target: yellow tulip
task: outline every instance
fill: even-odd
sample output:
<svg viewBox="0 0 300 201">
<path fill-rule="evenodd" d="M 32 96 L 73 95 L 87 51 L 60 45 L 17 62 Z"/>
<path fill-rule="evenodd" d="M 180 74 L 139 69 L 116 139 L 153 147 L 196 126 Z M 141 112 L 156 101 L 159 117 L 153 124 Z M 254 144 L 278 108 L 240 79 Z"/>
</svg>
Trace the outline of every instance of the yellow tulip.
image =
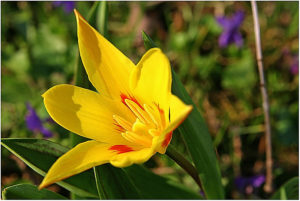
<svg viewBox="0 0 300 201">
<path fill-rule="evenodd" d="M 164 154 L 172 137 L 172 131 L 179 126 L 191 111 L 193 106 L 185 105 L 182 101 L 171 93 L 171 70 L 169 61 L 160 49 L 154 48 L 147 51 L 138 64 L 134 65 L 131 61 L 99 33 L 75 10 L 76 20 L 77 18 L 78 39 L 80 55 L 89 79 L 99 93 L 68 84 L 56 85 L 43 94 L 45 107 L 52 118 L 60 125 L 68 130 L 91 140 L 79 144 L 59 158 L 52 166 L 39 187 L 40 189 L 91 168 L 106 163 L 110 163 L 117 167 L 125 167 L 135 163 L 139 164 L 146 161 L 157 152 Z"/>
</svg>

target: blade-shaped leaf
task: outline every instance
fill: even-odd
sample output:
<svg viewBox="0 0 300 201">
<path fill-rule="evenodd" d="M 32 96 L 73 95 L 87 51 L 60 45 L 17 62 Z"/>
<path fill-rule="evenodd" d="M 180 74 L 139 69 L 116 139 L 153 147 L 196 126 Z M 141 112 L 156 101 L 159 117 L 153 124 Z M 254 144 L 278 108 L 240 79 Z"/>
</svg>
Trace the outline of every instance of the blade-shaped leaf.
<svg viewBox="0 0 300 201">
<path fill-rule="evenodd" d="M 224 195 L 223 188 L 221 182 L 221 176 L 220 171 L 213 144 L 211 138 L 204 120 L 197 109 L 195 105 L 180 81 L 178 77 L 172 69 L 172 75 L 173 79 L 172 84 L 172 92 L 176 95 L 187 104 L 192 104 L 194 108 L 191 113 L 188 117 L 178 128 L 186 143 L 188 149 L 191 154 L 194 163 L 200 175 L 200 179 L 205 192 L 208 199 L 223 199 Z"/>
<path fill-rule="evenodd" d="M 289 199 L 298 200 L 299 198 L 299 177 L 294 177 L 292 178 L 281 186 L 273 195 L 271 198 L 272 199 L 276 200 L 280 199 L 281 200 L 285 200 Z"/>
<path fill-rule="evenodd" d="M 35 171 L 41 175 L 44 176 L 55 161 L 63 154 L 68 151 L 68 148 L 62 146 L 47 140 L 39 139 L 1 139 L 1 144 L 18 157 L 30 167 Z M 57 184 L 76 194 L 81 196 L 92 197 L 98 197 L 97 190 L 95 183 L 90 181 L 94 181 L 94 175 L 92 170 L 90 170 L 73 176 L 60 182 L 57 182 Z"/>
<path fill-rule="evenodd" d="M 35 186 L 31 184 L 18 184 L 16 185 L 10 186 L 6 188 L 2 191 L 2 198 L 5 200 L 15 199 L 22 200 L 26 199 L 35 200 L 40 200 L 44 199 L 51 200 L 66 200 L 67 198 L 61 195 L 54 192 L 50 191 L 46 189 L 38 190 L 39 189 Z"/>
<path fill-rule="evenodd" d="M 135 186 L 132 182 L 131 180 L 123 169 L 114 167 L 109 164 L 105 164 L 100 166 L 94 168 L 94 169 L 96 180 L 98 187 L 99 195 L 101 199 L 137 199 L 142 198 L 140 194 L 138 192 Z"/>
<path fill-rule="evenodd" d="M 142 38 L 144 42 L 144 47 L 147 49 L 153 48 L 156 47 L 156 46 L 153 40 L 143 31 L 142 32 Z"/>
<path fill-rule="evenodd" d="M 139 165 L 133 165 L 124 169 L 131 179 L 131 180 L 138 188 L 143 199 L 203 199 L 200 195 L 188 189 L 184 186 L 171 181 L 165 178 L 155 174 L 143 167 Z"/>
<path fill-rule="evenodd" d="M 213 144 L 205 122 L 194 103 L 173 69 L 172 70 L 172 93 L 179 97 L 181 100 L 187 104 L 193 105 L 193 109 L 191 113 L 188 117 L 178 128 L 178 130 L 183 137 L 190 153 L 194 163 L 200 175 L 200 179 L 205 193 L 208 199 L 224 199 L 224 190 L 221 183 L 221 176 L 219 167 L 214 150 Z M 150 48 L 156 46 L 151 38 L 145 33 L 143 33 L 143 38 L 146 48 Z"/>
</svg>

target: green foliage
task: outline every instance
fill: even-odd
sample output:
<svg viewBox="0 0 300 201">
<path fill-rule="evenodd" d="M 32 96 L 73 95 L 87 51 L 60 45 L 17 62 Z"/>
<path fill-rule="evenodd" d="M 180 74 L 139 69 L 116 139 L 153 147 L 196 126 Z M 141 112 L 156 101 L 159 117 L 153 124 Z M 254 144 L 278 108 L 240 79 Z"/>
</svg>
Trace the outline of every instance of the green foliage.
<svg viewBox="0 0 300 201">
<path fill-rule="evenodd" d="M 299 178 L 297 177 L 293 177 L 295 178 L 292 178 L 284 184 L 275 192 L 271 198 L 271 199 L 278 200 L 278 199 L 283 200 L 291 199 L 292 200 L 298 200 L 299 198 Z"/>
<path fill-rule="evenodd" d="M 179 132 L 183 137 L 185 141 L 186 145 L 190 152 L 194 163 L 200 175 L 200 179 L 205 192 L 208 199 L 223 199 L 224 195 L 223 188 L 221 182 L 221 176 L 219 167 L 213 147 L 212 141 L 206 125 L 202 117 L 183 86 L 174 71 L 172 71 L 173 82 L 172 83 L 172 92 L 180 98 L 187 104 L 191 104 L 194 106 L 193 110 L 186 120 L 178 127 Z"/>
<path fill-rule="evenodd" d="M 28 199 L 33 200 L 40 200 L 44 199 L 51 200 L 66 200 L 67 198 L 58 194 L 53 192 L 46 189 L 38 190 L 39 189 L 35 186 L 30 184 L 18 184 L 5 188 L 2 192 L 2 198 L 5 200 L 12 200 L 10 199 L 19 200 L 24 200 Z"/>
<path fill-rule="evenodd" d="M 123 169 L 128 175 L 135 186 L 137 186 L 140 193 L 143 199 L 185 199 L 201 199 L 200 195 L 184 186 L 168 179 L 157 175 L 148 170 L 144 167 L 139 165 L 133 165 Z"/>
<path fill-rule="evenodd" d="M 244 91 L 251 91 L 248 89 L 252 89 L 257 82 L 257 78 L 255 69 L 256 67 L 254 62 L 255 62 L 254 58 L 253 58 L 251 53 L 249 50 L 245 50 L 242 57 L 236 61 L 235 61 L 230 65 L 226 66 L 222 79 L 222 85 L 225 89 L 229 89 L 234 91 L 237 93 L 241 93 Z"/>
<path fill-rule="evenodd" d="M 136 188 L 133 183 L 123 169 L 114 167 L 109 164 L 105 164 L 97 167 L 94 167 L 94 170 L 99 196 L 102 199 L 135 199 L 144 198 L 138 192 Z"/>
<path fill-rule="evenodd" d="M 68 151 L 68 148 L 62 146 L 52 142 L 46 140 L 32 139 L 13 139 L 1 139 L 1 144 L 11 152 L 21 159 L 25 163 L 35 171 L 41 175 L 44 176 L 55 161 L 63 154 Z M 98 197 L 96 187 L 94 182 L 90 182 L 94 180 L 93 172 L 91 170 L 76 175 L 57 183 L 59 185 L 63 187 L 72 192 L 81 196 L 92 197 Z"/>
</svg>

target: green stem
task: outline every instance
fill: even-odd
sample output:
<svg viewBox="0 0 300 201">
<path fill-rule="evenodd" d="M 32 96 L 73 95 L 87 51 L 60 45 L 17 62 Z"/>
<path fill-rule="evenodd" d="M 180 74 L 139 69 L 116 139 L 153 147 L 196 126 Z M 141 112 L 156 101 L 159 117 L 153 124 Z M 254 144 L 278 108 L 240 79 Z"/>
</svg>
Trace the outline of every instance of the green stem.
<svg viewBox="0 0 300 201">
<path fill-rule="evenodd" d="M 202 191 L 204 192 L 201 182 L 199 178 L 198 173 L 196 169 L 181 153 L 177 152 L 175 148 L 170 144 L 167 149 L 166 154 L 167 155 L 173 160 L 189 174 L 197 184 Z"/>
</svg>

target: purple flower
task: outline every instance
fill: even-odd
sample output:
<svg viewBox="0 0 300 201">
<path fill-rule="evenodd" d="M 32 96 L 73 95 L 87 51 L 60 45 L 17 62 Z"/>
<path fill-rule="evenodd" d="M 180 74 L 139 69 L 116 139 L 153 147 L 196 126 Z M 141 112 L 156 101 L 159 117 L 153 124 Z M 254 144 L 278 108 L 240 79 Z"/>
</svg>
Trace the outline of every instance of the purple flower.
<svg viewBox="0 0 300 201">
<path fill-rule="evenodd" d="M 231 17 L 224 17 L 226 16 L 218 17 L 216 18 L 217 22 L 222 26 L 223 30 L 223 31 L 219 38 L 219 46 L 223 48 L 227 46 L 231 43 L 235 43 L 237 45 L 235 46 L 241 47 L 243 44 L 243 39 L 241 33 L 239 32 L 239 28 L 242 23 L 244 19 L 244 12 L 240 11 L 238 11 Z"/>
<path fill-rule="evenodd" d="M 56 7 L 61 6 L 63 6 L 65 13 L 69 13 L 72 12 L 75 7 L 75 2 L 73 1 L 55 1 L 51 4 L 54 4 L 52 5 Z"/>
<path fill-rule="evenodd" d="M 26 116 L 26 124 L 28 129 L 36 133 L 37 132 L 42 133 L 45 138 L 49 138 L 53 136 L 52 132 L 48 130 L 48 129 L 43 126 L 43 122 L 42 121 L 39 117 L 36 112 L 29 103 L 26 104 L 28 112 Z"/>
<path fill-rule="evenodd" d="M 290 71 L 293 75 L 297 75 L 299 71 L 299 57 L 300 56 L 296 55 L 293 57 L 293 61 L 291 67 L 290 66 Z"/>
<path fill-rule="evenodd" d="M 254 190 L 260 187 L 265 181 L 265 176 L 261 174 L 260 175 L 256 175 L 251 177 L 244 177 L 240 176 L 235 179 L 235 184 L 239 192 L 244 193 L 248 195 L 252 194 Z"/>
</svg>

